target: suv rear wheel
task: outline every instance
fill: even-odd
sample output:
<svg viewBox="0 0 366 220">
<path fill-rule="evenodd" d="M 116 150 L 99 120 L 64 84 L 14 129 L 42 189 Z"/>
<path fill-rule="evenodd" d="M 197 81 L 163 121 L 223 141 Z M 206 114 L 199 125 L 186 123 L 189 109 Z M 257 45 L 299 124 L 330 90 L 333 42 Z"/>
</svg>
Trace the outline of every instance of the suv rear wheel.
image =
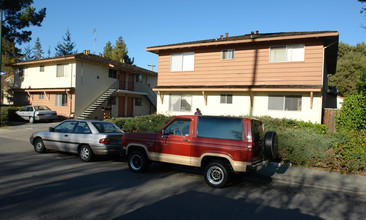
<svg viewBox="0 0 366 220">
<path fill-rule="evenodd" d="M 145 171 L 147 167 L 148 163 L 148 159 L 144 152 L 138 151 L 134 151 L 130 153 L 128 157 L 128 164 L 131 171 L 141 173 Z"/>
<path fill-rule="evenodd" d="M 216 188 L 220 188 L 224 187 L 227 183 L 228 182 L 230 173 L 228 168 L 224 163 L 220 162 L 211 162 L 205 167 L 204 174 L 204 178 L 207 184 L 212 187 Z"/>
</svg>

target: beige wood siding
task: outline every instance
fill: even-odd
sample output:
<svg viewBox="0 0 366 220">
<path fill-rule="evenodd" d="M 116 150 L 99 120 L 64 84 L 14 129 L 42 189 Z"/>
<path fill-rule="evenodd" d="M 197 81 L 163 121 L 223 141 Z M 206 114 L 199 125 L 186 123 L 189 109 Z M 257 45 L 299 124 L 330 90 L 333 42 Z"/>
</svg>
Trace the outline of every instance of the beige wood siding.
<svg viewBox="0 0 366 220">
<path fill-rule="evenodd" d="M 217 47 L 195 48 L 180 50 L 176 50 L 162 51 L 159 55 L 158 86 L 196 86 L 203 85 L 207 86 L 224 85 L 322 85 L 323 46 L 322 40 L 312 40 L 310 41 L 291 41 L 265 42 L 241 45 L 237 44 Z M 305 56 L 304 61 L 298 62 L 286 62 L 270 63 L 269 58 L 270 46 L 287 45 L 292 45 L 295 44 L 305 44 Z M 175 53 L 180 53 L 182 52 L 194 52 L 195 56 L 194 71 L 170 72 L 170 54 Z M 231 60 L 221 60 L 221 51 L 224 49 L 235 49 L 235 58 Z"/>
</svg>

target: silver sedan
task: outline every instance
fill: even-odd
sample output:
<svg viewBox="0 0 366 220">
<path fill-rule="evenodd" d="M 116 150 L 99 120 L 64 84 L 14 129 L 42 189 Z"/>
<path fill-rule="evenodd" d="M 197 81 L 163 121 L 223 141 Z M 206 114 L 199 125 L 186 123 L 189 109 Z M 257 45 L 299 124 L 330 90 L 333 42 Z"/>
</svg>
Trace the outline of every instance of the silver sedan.
<svg viewBox="0 0 366 220">
<path fill-rule="evenodd" d="M 25 106 L 21 109 L 15 113 L 25 120 L 29 120 L 30 123 L 34 123 L 35 121 L 48 120 L 52 121 L 53 120 L 57 119 L 57 112 L 52 110 L 46 106 L 34 105 L 28 105 L 30 106 Z"/>
<path fill-rule="evenodd" d="M 34 150 L 39 153 L 43 153 L 48 149 L 78 154 L 82 161 L 91 161 L 95 155 L 120 155 L 122 152 L 122 137 L 125 132 L 112 123 L 103 121 L 89 120 L 65 120 L 56 126 L 49 128 L 49 131 L 44 131 L 33 133 L 30 138 L 30 143 L 34 146 Z"/>
</svg>

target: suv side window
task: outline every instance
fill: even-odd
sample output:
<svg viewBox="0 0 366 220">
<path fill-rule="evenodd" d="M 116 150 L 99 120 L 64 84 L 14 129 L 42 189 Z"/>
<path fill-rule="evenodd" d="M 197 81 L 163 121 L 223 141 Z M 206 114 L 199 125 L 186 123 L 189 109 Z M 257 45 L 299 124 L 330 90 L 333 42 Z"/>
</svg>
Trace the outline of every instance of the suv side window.
<svg viewBox="0 0 366 220">
<path fill-rule="evenodd" d="M 253 120 L 252 123 L 252 130 L 253 140 L 256 141 L 261 141 L 263 130 L 263 127 L 261 122 Z"/>
<path fill-rule="evenodd" d="M 243 138 L 243 122 L 241 118 L 236 118 L 214 117 L 209 117 L 201 116 L 203 117 L 199 117 L 198 121 L 197 130 L 197 137 L 210 138 L 222 139 L 235 140 L 242 140 Z"/>
<path fill-rule="evenodd" d="M 191 120 L 190 120 L 179 119 L 174 121 L 164 129 L 164 135 L 168 135 L 183 136 L 187 136 L 189 135 L 190 125 Z"/>
</svg>

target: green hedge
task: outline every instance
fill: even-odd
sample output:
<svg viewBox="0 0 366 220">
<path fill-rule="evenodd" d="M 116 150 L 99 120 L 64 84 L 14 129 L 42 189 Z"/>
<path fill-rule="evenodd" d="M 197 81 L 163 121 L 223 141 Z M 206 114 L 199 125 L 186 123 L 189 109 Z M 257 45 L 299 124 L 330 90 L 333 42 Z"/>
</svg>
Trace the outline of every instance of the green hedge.
<svg viewBox="0 0 366 220">
<path fill-rule="evenodd" d="M 155 115 L 148 115 L 135 117 L 127 118 L 113 118 L 109 120 L 116 124 L 117 126 L 121 128 L 127 132 L 152 132 L 160 130 L 167 122 L 173 118 L 173 116 L 167 116 L 159 114 Z"/>
<path fill-rule="evenodd" d="M 349 173 L 361 173 L 366 171 L 366 132 L 350 131 L 345 131 L 334 133 L 329 132 L 326 126 L 309 122 L 299 121 L 287 119 L 276 119 L 268 117 L 258 117 L 263 122 L 266 131 L 275 130 L 279 137 L 279 154 L 282 161 L 290 162 L 294 165 L 309 167 L 317 167 L 336 170 Z M 160 130 L 173 116 L 155 115 L 142 116 L 130 118 L 113 118 L 109 120 L 113 122 L 118 126 L 128 132 L 152 132 Z"/>
</svg>

